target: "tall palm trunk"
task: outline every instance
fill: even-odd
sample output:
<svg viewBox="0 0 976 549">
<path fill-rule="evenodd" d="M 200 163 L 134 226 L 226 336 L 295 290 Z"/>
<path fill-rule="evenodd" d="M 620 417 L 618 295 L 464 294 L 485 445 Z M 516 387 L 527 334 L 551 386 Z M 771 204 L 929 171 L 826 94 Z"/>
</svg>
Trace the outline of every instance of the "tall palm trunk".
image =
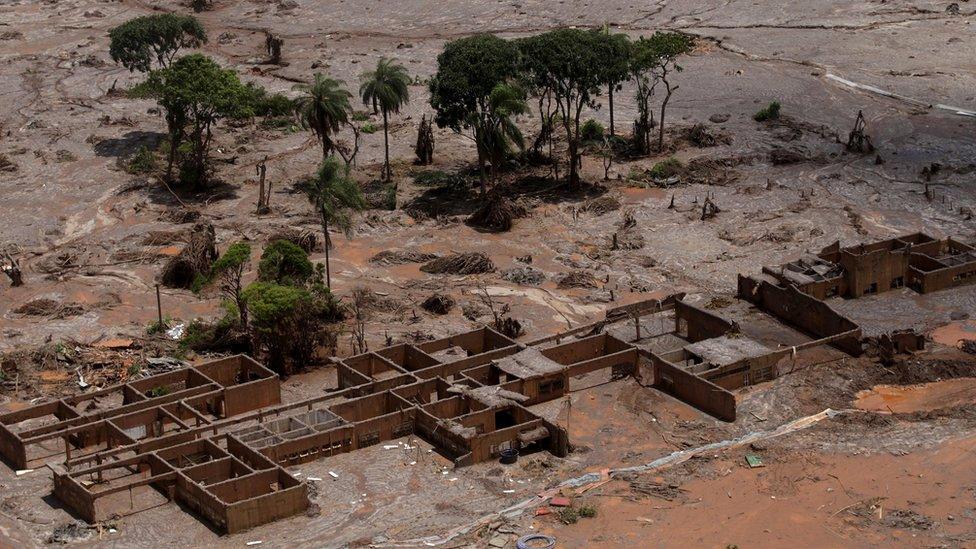
<svg viewBox="0 0 976 549">
<path fill-rule="evenodd" d="M 322 220 L 322 228 L 324 237 L 325 257 L 327 287 L 331 290 L 330 252 L 329 249 L 331 244 L 329 236 L 327 218 L 323 207 L 321 210 Z"/>
<path fill-rule="evenodd" d="M 383 109 L 382 114 L 383 114 L 384 134 L 385 158 L 385 176 L 388 182 L 392 177 L 390 165 L 389 152 L 388 127 L 388 113 L 386 109 Z"/>
<path fill-rule="evenodd" d="M 609 108 L 610 126 L 609 131 L 611 137 L 615 136 L 614 109 L 614 90 L 615 84 L 611 83 L 608 90 Z"/>
</svg>

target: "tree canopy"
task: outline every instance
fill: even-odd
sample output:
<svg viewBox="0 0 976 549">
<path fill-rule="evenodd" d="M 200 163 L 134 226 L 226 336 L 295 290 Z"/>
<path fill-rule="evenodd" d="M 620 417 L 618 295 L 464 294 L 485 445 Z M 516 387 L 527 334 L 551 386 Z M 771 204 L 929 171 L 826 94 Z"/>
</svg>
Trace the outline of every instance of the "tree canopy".
<svg viewBox="0 0 976 549">
<path fill-rule="evenodd" d="M 212 125 L 224 117 L 244 117 L 252 114 L 249 90 L 241 82 L 234 70 L 221 68 L 215 61 L 201 54 L 192 54 L 180 58 L 167 68 L 152 71 L 145 83 L 137 87 L 140 93 L 155 98 L 165 111 L 171 134 L 171 148 L 179 147 L 179 138 L 187 128 L 193 149 L 190 160 L 185 164 L 181 180 L 198 186 L 206 181 L 206 158 L 212 136 Z"/>
<path fill-rule="evenodd" d="M 410 77 L 405 67 L 387 58 L 381 58 L 374 70 L 364 73 L 361 77 L 360 95 L 364 104 L 377 106 L 382 111 L 384 128 L 384 147 L 385 153 L 384 174 L 387 179 L 392 178 L 389 156 L 389 144 L 388 113 L 399 113 L 402 106 L 409 102 L 409 91 Z"/>
<path fill-rule="evenodd" d="M 595 109 L 599 107 L 595 100 L 607 80 L 607 72 L 602 66 L 608 54 L 605 40 L 601 32 L 566 28 L 551 31 L 523 39 L 519 42 L 523 63 L 529 79 L 538 88 L 550 90 L 557 104 L 567 136 L 570 160 L 570 186 L 576 186 L 579 182 L 578 170 L 580 161 L 579 144 L 580 118 L 584 107 Z"/>
<path fill-rule="evenodd" d="M 295 102 L 296 112 L 303 127 L 307 129 L 311 129 L 322 144 L 323 160 L 333 153 L 335 146 L 331 136 L 348 123 L 351 110 L 349 99 L 351 95 L 343 86 L 343 82 L 315 73 L 312 84 L 299 84 L 294 87 L 303 93 Z"/>
<path fill-rule="evenodd" d="M 321 220 L 326 252 L 326 275 L 327 285 L 331 288 L 331 276 L 329 258 L 329 249 L 331 245 L 329 234 L 329 226 L 335 226 L 348 235 L 352 225 L 350 212 L 364 210 L 367 204 L 358 185 L 348 177 L 338 160 L 330 156 L 322 164 L 315 178 L 305 184 L 304 191 L 309 201 L 319 215 Z"/>
<path fill-rule="evenodd" d="M 157 14 L 134 18 L 112 29 L 109 33 L 111 58 L 131 71 L 149 72 L 154 62 L 162 68 L 168 67 L 181 49 L 198 47 L 207 41 L 206 32 L 197 19 L 191 16 L 171 14 Z"/>
<path fill-rule="evenodd" d="M 459 133 L 466 129 L 473 129 L 478 153 L 482 192 L 487 188 L 485 169 L 486 161 L 490 158 L 489 151 L 504 142 L 491 143 L 493 137 L 502 137 L 496 132 L 499 113 L 494 112 L 491 96 L 500 87 L 514 82 L 519 75 L 518 50 L 513 43 L 489 34 L 483 34 L 459 39 L 448 43 L 438 58 L 438 70 L 430 82 L 430 104 L 436 110 L 435 121 L 439 127 L 448 127 Z M 498 166 L 492 166 L 493 172 Z M 508 114 L 518 114 L 513 111 Z"/>
<path fill-rule="evenodd" d="M 302 285 L 311 278 L 315 271 L 314 267 L 305 251 L 300 247 L 292 242 L 285 240 L 277 240 L 268 245 L 263 252 L 258 267 L 258 277 L 261 281 L 281 284 Z"/>
<path fill-rule="evenodd" d="M 441 127 L 448 127 L 459 132 L 477 122 L 477 115 L 487 111 L 487 99 L 497 86 L 516 78 L 518 74 L 518 51 L 512 43 L 490 34 L 481 34 L 449 42 L 438 57 L 438 70 L 429 83 L 431 105 L 436 111 L 435 122 Z"/>
</svg>

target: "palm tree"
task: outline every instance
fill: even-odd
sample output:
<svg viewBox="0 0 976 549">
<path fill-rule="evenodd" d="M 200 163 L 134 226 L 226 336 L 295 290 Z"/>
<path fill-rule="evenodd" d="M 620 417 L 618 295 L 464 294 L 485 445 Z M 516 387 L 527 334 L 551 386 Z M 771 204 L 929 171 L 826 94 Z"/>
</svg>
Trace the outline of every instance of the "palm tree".
<svg viewBox="0 0 976 549">
<path fill-rule="evenodd" d="M 388 126 L 388 113 L 398 114 L 401 107 L 409 102 L 409 85 L 411 80 L 406 68 L 390 59 L 382 57 L 378 62 L 375 70 L 361 74 L 361 86 L 359 92 L 364 105 L 378 106 L 383 118 L 385 154 L 384 176 L 388 181 L 392 176 L 389 157 Z"/>
<path fill-rule="evenodd" d="M 499 84 L 492 91 L 488 98 L 487 108 L 480 118 L 480 127 L 477 132 L 476 140 L 480 156 L 487 159 L 491 162 L 491 178 L 494 182 L 498 170 L 507 156 L 511 153 L 513 144 L 520 149 L 524 149 L 524 138 L 513 118 L 528 113 L 525 90 L 513 84 Z M 486 191 L 483 185 L 482 192 Z"/>
<path fill-rule="evenodd" d="M 315 73 L 313 84 L 299 84 L 294 87 L 304 93 L 296 100 L 295 109 L 302 127 L 313 131 L 322 145 L 323 161 L 327 159 L 333 151 L 335 146 L 331 136 L 349 121 L 349 115 L 351 108 L 349 101 L 351 95 L 343 86 L 343 82 Z"/>
<path fill-rule="evenodd" d="M 329 235 L 329 226 L 333 225 L 349 236 L 352 226 L 351 212 L 364 210 L 367 204 L 358 185 L 349 178 L 338 160 L 330 156 L 324 160 L 314 179 L 308 182 L 304 188 L 307 198 L 320 215 L 325 244 L 327 286 L 331 289 L 331 279 L 329 253 L 331 242 Z"/>
</svg>

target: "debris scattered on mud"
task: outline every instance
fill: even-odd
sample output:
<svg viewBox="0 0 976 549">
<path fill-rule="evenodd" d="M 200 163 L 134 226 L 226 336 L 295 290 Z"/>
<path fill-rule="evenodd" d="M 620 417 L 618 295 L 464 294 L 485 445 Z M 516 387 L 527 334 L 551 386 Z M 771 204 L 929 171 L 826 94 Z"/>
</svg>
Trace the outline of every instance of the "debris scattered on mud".
<svg viewBox="0 0 976 549">
<path fill-rule="evenodd" d="M 318 242 L 318 238 L 315 232 L 308 230 L 303 230 L 287 227 L 268 235 L 267 243 L 283 240 L 290 242 L 298 246 L 305 251 L 310 253 L 319 249 Z"/>
<path fill-rule="evenodd" d="M 478 252 L 473 252 L 469 253 L 459 253 L 433 260 L 420 267 L 421 272 L 433 274 L 454 274 L 458 275 L 479 274 L 493 272 L 497 269 L 494 264 L 484 253 Z"/>
<path fill-rule="evenodd" d="M 387 266 L 392 265 L 397 265 L 409 263 L 425 263 L 434 260 L 439 256 L 432 254 L 409 250 L 383 250 L 370 258 L 369 262 L 379 265 Z"/>
<path fill-rule="evenodd" d="M 205 276 L 210 269 L 211 265 L 217 258 L 214 227 L 208 223 L 202 223 L 194 226 L 188 243 L 178 255 L 170 259 L 165 266 L 160 276 L 160 280 L 163 285 L 173 288 L 190 288 L 198 277 Z"/>
<path fill-rule="evenodd" d="M 50 317 L 61 319 L 82 314 L 86 311 L 82 305 L 75 303 L 65 303 L 49 298 L 37 298 L 23 304 L 13 311 L 16 313 L 27 316 Z"/>
<path fill-rule="evenodd" d="M 581 288 L 595 288 L 599 287 L 599 282 L 593 275 L 585 271 L 580 270 L 576 271 L 573 271 L 563 276 L 559 281 L 557 285 L 558 289 Z"/>
<path fill-rule="evenodd" d="M 525 207 L 511 200 L 496 191 L 490 195 L 484 202 L 481 207 L 470 216 L 467 221 L 471 226 L 494 232 L 503 232 L 511 230 L 515 219 L 526 216 L 527 211 Z"/>
<path fill-rule="evenodd" d="M 531 266 L 526 265 L 504 270 L 501 274 L 501 279 L 521 285 L 535 286 L 544 283 L 547 278 L 544 272 Z"/>
<path fill-rule="evenodd" d="M 604 195 L 587 201 L 578 209 L 581 212 L 589 213 L 596 216 L 600 216 L 620 209 L 621 203 L 617 197 L 610 195 Z"/>
<path fill-rule="evenodd" d="M 427 311 L 436 314 L 443 315 L 448 313 L 452 310 L 456 303 L 454 299 L 446 294 L 434 293 L 425 300 L 421 305 L 422 308 Z"/>
<path fill-rule="evenodd" d="M 47 541 L 50 544 L 66 544 L 74 542 L 87 540 L 92 534 L 91 528 L 86 524 L 76 520 L 76 522 L 68 523 L 57 526 L 52 532 Z"/>
</svg>

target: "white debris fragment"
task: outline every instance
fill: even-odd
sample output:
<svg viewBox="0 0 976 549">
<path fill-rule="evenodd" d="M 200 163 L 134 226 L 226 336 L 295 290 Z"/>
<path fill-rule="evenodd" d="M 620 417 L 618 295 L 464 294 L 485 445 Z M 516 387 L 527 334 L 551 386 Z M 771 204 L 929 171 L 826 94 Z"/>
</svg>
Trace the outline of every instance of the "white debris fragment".
<svg viewBox="0 0 976 549">
<path fill-rule="evenodd" d="M 335 479 L 339 479 L 339 475 L 335 472 L 333 471 L 329 471 L 329 475 Z"/>
<path fill-rule="evenodd" d="M 166 334 L 170 339 L 175 340 L 182 338 L 185 328 L 185 323 L 177 323 L 173 327 L 166 330 Z"/>
<path fill-rule="evenodd" d="M 30 473 L 34 471 L 34 469 L 26 469 L 22 470 L 17 470 L 15 475 L 19 476 Z"/>
<path fill-rule="evenodd" d="M 416 465 L 417 462 L 416 461 L 412 461 L 408 464 L 410 465 L 413 466 L 411 465 Z"/>
<path fill-rule="evenodd" d="M 398 448 L 400 446 L 396 445 L 384 445 L 383 448 L 387 450 L 394 449 Z"/>
<path fill-rule="evenodd" d="M 513 493 L 516 491 L 513 489 L 509 489 L 507 490 L 503 490 L 503 493 Z"/>
<path fill-rule="evenodd" d="M 319 477 L 307 477 L 306 479 L 309 481 L 320 481 L 323 480 Z"/>
<path fill-rule="evenodd" d="M 247 547 L 248 546 L 253 546 L 260 545 L 264 542 L 263 541 L 257 540 L 255 541 L 250 541 L 246 542 Z"/>
</svg>

